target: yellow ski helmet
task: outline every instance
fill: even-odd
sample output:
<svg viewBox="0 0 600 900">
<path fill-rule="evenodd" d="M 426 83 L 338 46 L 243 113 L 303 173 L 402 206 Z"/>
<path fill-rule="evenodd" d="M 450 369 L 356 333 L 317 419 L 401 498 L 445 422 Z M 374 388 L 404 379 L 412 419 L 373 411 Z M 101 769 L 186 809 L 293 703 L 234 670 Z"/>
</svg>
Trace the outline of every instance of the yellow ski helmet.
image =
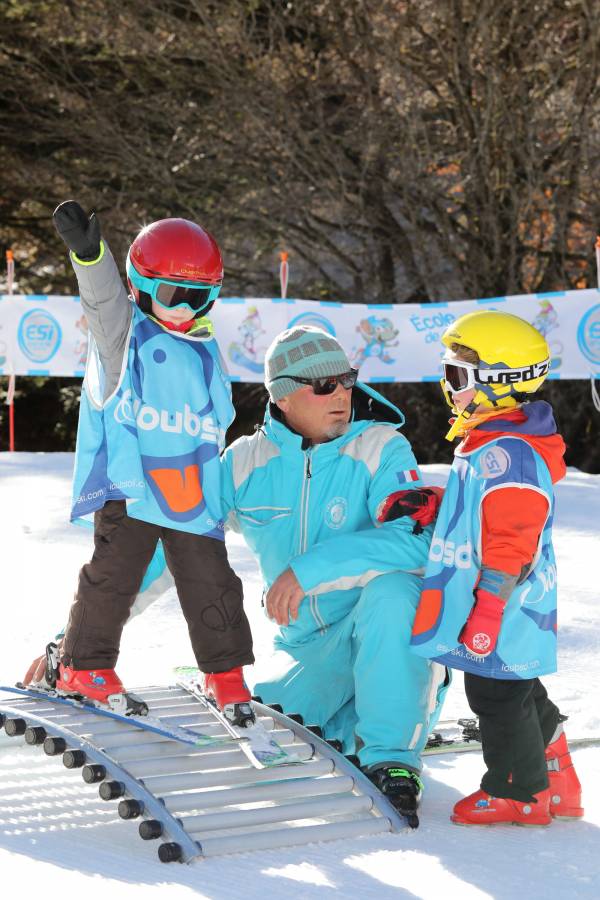
<svg viewBox="0 0 600 900">
<path fill-rule="evenodd" d="M 457 414 L 457 419 L 447 437 L 450 441 L 478 406 L 494 409 L 514 407 L 539 389 L 550 369 L 550 352 L 546 341 L 540 332 L 526 321 L 514 315 L 494 310 L 483 310 L 464 315 L 449 325 L 441 339 L 447 350 L 442 360 L 444 374 L 441 383 L 447 402 Z M 468 407 L 461 414 L 455 409 L 452 394 L 475 388 L 476 393 Z M 479 363 L 471 363 L 456 358 L 450 349 L 455 343 L 476 352 Z"/>
</svg>

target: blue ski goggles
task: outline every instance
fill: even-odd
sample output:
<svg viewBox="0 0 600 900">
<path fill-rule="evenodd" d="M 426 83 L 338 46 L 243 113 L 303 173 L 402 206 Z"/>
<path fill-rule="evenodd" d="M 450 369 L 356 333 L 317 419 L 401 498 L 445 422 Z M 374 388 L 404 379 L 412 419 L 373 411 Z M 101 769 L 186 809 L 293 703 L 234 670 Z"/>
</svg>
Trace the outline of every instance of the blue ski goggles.
<svg viewBox="0 0 600 900">
<path fill-rule="evenodd" d="M 128 277 L 135 288 L 147 293 L 153 301 L 163 308 L 168 310 L 178 307 L 184 307 L 195 313 L 201 312 L 216 300 L 222 285 L 206 285 L 199 283 L 182 282 L 157 278 L 150 278 L 140 275 L 133 266 L 128 257 L 126 267 Z"/>
</svg>

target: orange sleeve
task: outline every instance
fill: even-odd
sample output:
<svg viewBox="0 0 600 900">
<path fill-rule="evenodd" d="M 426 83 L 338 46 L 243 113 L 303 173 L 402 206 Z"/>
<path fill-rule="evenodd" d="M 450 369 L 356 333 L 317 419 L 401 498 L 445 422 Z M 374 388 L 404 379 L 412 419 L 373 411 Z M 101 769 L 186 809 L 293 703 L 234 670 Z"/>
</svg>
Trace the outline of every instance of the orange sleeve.
<svg viewBox="0 0 600 900">
<path fill-rule="evenodd" d="M 538 492 L 528 489 L 507 487 L 493 491 L 484 497 L 481 510 L 482 530 L 481 535 L 482 557 L 482 566 L 493 568 L 513 575 L 520 575 L 523 567 L 530 564 L 535 554 L 539 538 L 545 523 L 548 511 L 548 499 Z"/>
</svg>

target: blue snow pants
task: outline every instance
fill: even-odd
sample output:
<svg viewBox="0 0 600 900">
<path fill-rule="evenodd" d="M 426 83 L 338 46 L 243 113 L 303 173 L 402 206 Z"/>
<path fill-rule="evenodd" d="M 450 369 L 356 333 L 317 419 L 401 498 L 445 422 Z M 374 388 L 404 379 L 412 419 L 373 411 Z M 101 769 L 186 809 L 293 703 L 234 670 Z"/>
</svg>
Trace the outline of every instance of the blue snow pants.
<svg viewBox="0 0 600 900">
<path fill-rule="evenodd" d="M 342 740 L 344 753 L 357 753 L 362 767 L 386 763 L 400 764 L 419 773 L 421 769 L 421 754 L 429 734 L 438 720 L 449 679 L 446 668 L 412 653 L 409 648 L 412 625 L 422 586 L 420 577 L 400 572 L 378 576 L 366 585 L 352 611 L 322 633 L 317 632 L 306 643 L 291 645 L 276 637 L 276 652 L 267 663 L 267 676 L 254 685 L 254 692 L 266 703 L 279 703 L 287 713 L 300 713 L 307 725 L 319 724 L 327 738 Z"/>
</svg>

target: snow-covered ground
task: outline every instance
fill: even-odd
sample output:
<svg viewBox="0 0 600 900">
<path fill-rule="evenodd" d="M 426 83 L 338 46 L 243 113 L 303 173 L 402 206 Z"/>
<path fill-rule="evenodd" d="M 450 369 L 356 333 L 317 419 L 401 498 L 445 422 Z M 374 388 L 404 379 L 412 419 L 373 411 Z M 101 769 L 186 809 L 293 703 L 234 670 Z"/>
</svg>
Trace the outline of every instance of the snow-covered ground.
<svg viewBox="0 0 600 900">
<path fill-rule="evenodd" d="M 420 829 L 397 834 L 195 861 L 190 866 L 160 864 L 154 843 L 139 840 L 136 823 L 118 820 L 114 805 L 100 802 L 96 789 L 42 753 L 1 735 L 0 740 L 0 873 L 3 891 L 20 890 L 27 894 L 95 898 L 152 898 L 168 887 L 169 899 L 282 897 L 422 898 L 459 897 L 463 900 L 490 898 L 600 898 L 600 747 L 575 750 L 573 755 L 584 789 L 585 821 L 555 822 L 547 829 L 502 826 L 491 829 L 461 828 L 450 824 L 448 816 L 455 801 L 478 786 L 483 764 L 479 753 L 428 758 L 424 774 L 426 785 Z M 70 454 L 0 454 L 0 530 L 2 651 L 0 655 L 0 684 L 13 684 L 66 619 L 80 566 L 90 556 L 91 532 L 67 524 L 72 458 Z M 560 587 L 560 672 L 544 680 L 554 700 L 569 717 L 568 735 L 580 737 L 600 734 L 600 597 L 600 478 L 572 470 L 558 487 L 555 535 Z M 126 628 L 118 673 L 129 685 L 172 682 L 172 666 L 194 663 L 176 597 L 172 591 Z M 229 542 L 231 560 L 243 579 L 258 658 L 269 655 L 272 628 L 260 608 L 260 581 L 255 564 L 239 536 Z M 459 674 L 449 694 L 443 718 L 468 714 Z M 444 483 L 447 466 L 429 466 L 424 468 L 429 483 Z"/>
</svg>

